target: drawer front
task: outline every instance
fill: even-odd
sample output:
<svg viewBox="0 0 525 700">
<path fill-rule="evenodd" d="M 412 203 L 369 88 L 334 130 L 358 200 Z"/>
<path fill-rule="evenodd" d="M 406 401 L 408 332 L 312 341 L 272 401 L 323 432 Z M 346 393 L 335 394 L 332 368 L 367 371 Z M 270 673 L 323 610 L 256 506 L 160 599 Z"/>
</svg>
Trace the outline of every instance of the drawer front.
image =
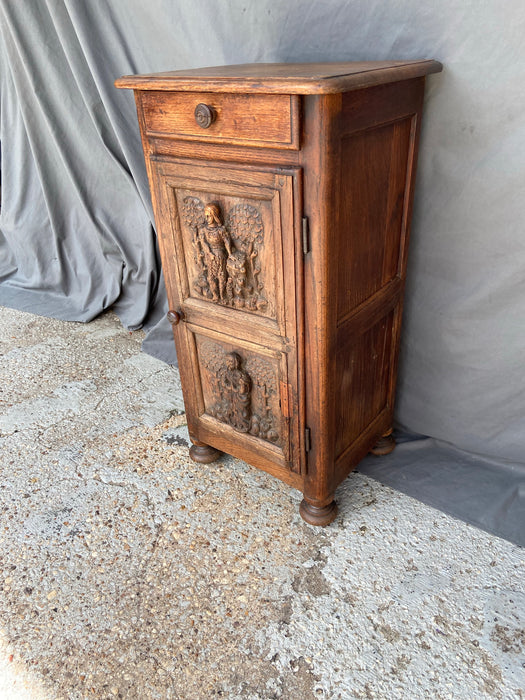
<svg viewBox="0 0 525 700">
<path fill-rule="evenodd" d="M 277 148 L 298 149 L 298 96 L 258 94 L 246 95 L 219 93 L 194 93 L 151 91 L 144 91 L 140 96 L 146 132 L 150 136 L 159 136 L 176 139 L 204 141 Z"/>
</svg>

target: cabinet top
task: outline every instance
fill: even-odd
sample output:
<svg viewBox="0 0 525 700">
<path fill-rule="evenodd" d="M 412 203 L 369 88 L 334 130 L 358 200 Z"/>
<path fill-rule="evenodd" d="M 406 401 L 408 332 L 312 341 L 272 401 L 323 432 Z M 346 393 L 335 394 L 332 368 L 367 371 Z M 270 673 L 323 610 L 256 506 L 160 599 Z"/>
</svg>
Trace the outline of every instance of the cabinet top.
<svg viewBox="0 0 525 700">
<path fill-rule="evenodd" d="M 258 63 L 210 67 L 122 77 L 115 81 L 116 87 L 138 90 L 195 91 L 204 92 L 252 93 L 321 94 L 344 92 L 376 85 L 425 76 L 425 75 L 442 71 L 442 63 L 432 60 L 339 62 L 333 63 Z"/>
</svg>

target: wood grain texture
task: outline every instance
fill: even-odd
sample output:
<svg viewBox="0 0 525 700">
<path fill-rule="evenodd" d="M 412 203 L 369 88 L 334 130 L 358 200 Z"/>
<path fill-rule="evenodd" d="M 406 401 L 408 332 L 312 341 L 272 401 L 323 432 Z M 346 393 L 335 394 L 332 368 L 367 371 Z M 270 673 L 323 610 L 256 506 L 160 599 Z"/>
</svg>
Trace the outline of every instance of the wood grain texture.
<svg viewBox="0 0 525 700">
<path fill-rule="evenodd" d="M 309 222 L 310 249 L 305 258 L 305 334 L 304 355 L 306 382 L 306 426 L 310 431 L 310 448 L 303 492 L 305 501 L 317 508 L 323 508 L 333 501 L 335 488 L 334 477 L 334 443 L 333 438 L 336 409 L 334 403 L 333 386 L 334 332 L 336 325 L 334 258 L 334 239 L 338 235 L 336 210 L 339 184 L 338 179 L 338 130 L 342 101 L 342 94 L 321 96 L 304 97 L 304 210 Z"/>
<path fill-rule="evenodd" d="M 298 148 L 297 100 L 296 96 L 259 94 L 251 95 L 193 92 L 189 93 L 153 91 L 149 92 L 145 91 L 141 96 L 143 112 L 148 136 L 164 135 L 169 138 L 283 148 Z M 215 117 L 212 123 L 206 128 L 201 127 L 195 117 L 196 108 L 203 103 L 214 113 Z"/>
<path fill-rule="evenodd" d="M 341 141 L 341 218 L 344 226 L 337 253 L 339 279 L 337 286 L 337 314 L 339 320 L 384 286 L 398 274 L 405 183 L 411 125 L 411 118 L 407 118 L 351 134 Z"/>
<path fill-rule="evenodd" d="M 125 76 L 117 80 L 115 84 L 120 88 L 130 88 L 138 90 L 163 90 L 243 93 L 326 94 L 345 92 L 375 85 L 415 78 L 442 71 L 442 64 L 433 60 L 419 60 L 417 61 L 390 61 L 311 63 L 292 64 L 282 63 L 261 63 L 199 68 L 189 70 L 173 71 L 137 76 Z"/>
<path fill-rule="evenodd" d="M 160 210 L 159 242 L 167 282 L 170 307 L 183 313 L 184 322 L 173 327 L 181 372 L 191 437 L 245 459 L 267 470 L 301 472 L 301 463 L 297 404 L 303 396 L 298 387 L 296 278 L 295 265 L 301 261 L 295 255 L 294 189 L 296 173 L 271 170 L 260 171 L 240 165 L 219 168 L 208 162 L 206 166 L 193 162 L 152 157 L 151 163 L 156 203 Z M 244 267 L 257 266 L 259 273 L 246 275 L 250 290 L 237 303 L 214 297 L 200 282 L 199 251 L 195 244 L 204 224 L 198 212 L 213 201 L 224 213 L 225 228 L 230 240 L 228 246 L 218 245 L 217 255 L 222 255 L 227 277 L 230 257 L 243 255 Z M 229 381 L 225 366 L 233 352 L 241 358 L 239 370 L 247 374 L 252 387 L 246 410 L 249 414 L 244 431 L 240 429 L 240 422 L 232 419 L 232 400 L 226 400 L 216 379 L 221 375 Z M 245 220 L 241 228 L 233 224 L 240 207 Z M 188 200 L 197 206 L 197 214 L 189 215 L 185 210 Z M 254 295 L 265 303 L 249 304 Z M 209 361 L 211 347 L 216 358 Z"/>
<path fill-rule="evenodd" d="M 392 424 L 407 253 L 425 75 L 442 69 L 434 60 L 379 63 L 231 66 L 120 79 L 118 86 L 134 88 L 149 177 L 190 434 L 197 458 L 210 460 L 219 450 L 236 456 L 302 490 L 301 516 L 310 524 L 327 525 L 335 516 L 334 490 L 368 452 L 392 449 L 392 439 L 383 440 Z M 206 129 L 195 122 L 195 105 L 210 104 L 201 116 Z"/>
</svg>

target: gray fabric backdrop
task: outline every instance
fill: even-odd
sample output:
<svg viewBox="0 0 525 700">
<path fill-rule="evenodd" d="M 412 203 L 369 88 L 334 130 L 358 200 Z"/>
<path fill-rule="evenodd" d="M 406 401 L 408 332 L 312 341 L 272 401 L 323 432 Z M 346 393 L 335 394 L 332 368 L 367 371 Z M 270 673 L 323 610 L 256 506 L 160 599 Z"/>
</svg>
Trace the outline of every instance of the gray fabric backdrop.
<svg viewBox="0 0 525 700">
<path fill-rule="evenodd" d="M 408 430 L 454 444 L 458 448 L 522 466 L 525 460 L 525 244 L 522 204 L 525 181 L 525 5 L 519 0 L 417 2 L 413 0 L 259 0 L 255 3 L 238 0 L 125 0 L 32 0 L 1 0 L 0 128 L 2 185 L 0 224 L 0 304 L 67 319 L 88 320 L 112 305 L 126 326 L 152 329 L 144 345 L 148 351 L 172 362 L 170 330 L 163 320 L 164 294 L 151 222 L 151 210 L 132 94 L 114 89 L 113 79 L 124 74 L 239 62 L 436 58 L 444 63 L 444 72 L 428 79 L 413 225 L 396 418 Z"/>
</svg>

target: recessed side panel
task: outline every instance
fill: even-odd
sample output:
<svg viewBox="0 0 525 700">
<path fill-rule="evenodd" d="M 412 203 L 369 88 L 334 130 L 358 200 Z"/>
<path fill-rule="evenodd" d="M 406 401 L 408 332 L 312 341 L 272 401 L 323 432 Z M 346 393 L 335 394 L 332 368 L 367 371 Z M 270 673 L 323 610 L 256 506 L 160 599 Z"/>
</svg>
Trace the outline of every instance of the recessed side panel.
<svg viewBox="0 0 525 700">
<path fill-rule="evenodd" d="M 345 342 L 339 345 L 336 355 L 336 369 L 339 380 L 335 402 L 337 407 L 336 418 L 336 445 L 335 454 L 337 459 L 344 453 L 388 406 L 390 386 L 391 364 L 393 360 L 392 349 L 392 331 L 395 312 L 393 310 L 361 334 L 355 334 L 349 326 Z"/>
<path fill-rule="evenodd" d="M 337 261 L 338 288 L 337 316 L 340 320 L 369 298 L 400 273 L 400 262 L 404 232 L 406 225 L 404 214 L 406 201 L 409 196 L 407 173 L 410 152 L 412 117 L 357 132 L 344 137 L 341 142 L 341 166 L 340 218 L 341 234 L 339 238 Z"/>
</svg>

